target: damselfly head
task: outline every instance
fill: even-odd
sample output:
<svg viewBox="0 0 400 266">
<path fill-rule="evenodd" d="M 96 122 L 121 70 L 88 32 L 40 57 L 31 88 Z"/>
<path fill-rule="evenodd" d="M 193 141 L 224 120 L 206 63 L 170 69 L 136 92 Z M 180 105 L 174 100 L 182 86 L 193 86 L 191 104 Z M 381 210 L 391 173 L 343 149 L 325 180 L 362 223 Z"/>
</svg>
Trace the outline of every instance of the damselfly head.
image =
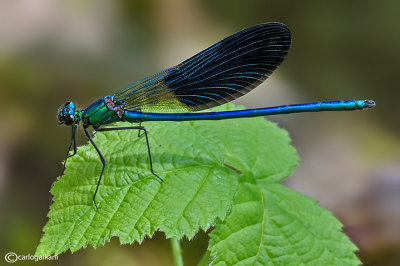
<svg viewBox="0 0 400 266">
<path fill-rule="evenodd" d="M 75 104 L 72 102 L 67 102 L 60 108 L 58 118 L 59 123 L 67 125 L 71 125 L 77 122 L 77 120 L 75 114 Z"/>
</svg>

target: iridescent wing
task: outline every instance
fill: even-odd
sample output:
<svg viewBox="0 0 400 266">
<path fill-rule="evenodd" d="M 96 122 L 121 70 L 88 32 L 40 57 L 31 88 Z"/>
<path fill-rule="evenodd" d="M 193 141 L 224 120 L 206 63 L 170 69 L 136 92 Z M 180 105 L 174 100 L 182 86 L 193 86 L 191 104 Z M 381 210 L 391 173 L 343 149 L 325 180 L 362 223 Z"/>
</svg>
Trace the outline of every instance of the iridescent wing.
<svg viewBox="0 0 400 266">
<path fill-rule="evenodd" d="M 244 29 L 228 37 L 179 64 L 137 82 L 121 90 L 114 95 L 115 99 L 124 103 L 127 110 L 139 110 L 149 112 L 182 111 L 196 111 L 205 109 L 229 102 L 247 93 L 265 80 L 280 64 L 287 54 L 291 44 L 291 35 L 289 29 L 282 23 L 264 23 Z"/>
</svg>

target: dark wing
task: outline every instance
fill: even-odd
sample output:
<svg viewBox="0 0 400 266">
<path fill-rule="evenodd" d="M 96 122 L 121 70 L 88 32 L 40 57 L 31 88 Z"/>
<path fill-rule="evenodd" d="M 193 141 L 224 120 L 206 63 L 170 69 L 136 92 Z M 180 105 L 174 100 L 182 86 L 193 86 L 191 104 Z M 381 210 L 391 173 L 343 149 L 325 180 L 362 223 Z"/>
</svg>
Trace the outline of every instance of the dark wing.
<svg viewBox="0 0 400 266">
<path fill-rule="evenodd" d="M 280 64 L 287 54 L 291 44 L 291 35 L 289 29 L 282 23 L 264 23 L 244 29 L 228 37 L 179 64 L 154 75 L 139 81 L 120 91 L 114 95 L 116 99 L 125 103 L 126 110 L 139 110 L 151 112 L 176 111 L 197 111 L 220 105 L 231 101 L 247 93 L 265 80 Z"/>
</svg>

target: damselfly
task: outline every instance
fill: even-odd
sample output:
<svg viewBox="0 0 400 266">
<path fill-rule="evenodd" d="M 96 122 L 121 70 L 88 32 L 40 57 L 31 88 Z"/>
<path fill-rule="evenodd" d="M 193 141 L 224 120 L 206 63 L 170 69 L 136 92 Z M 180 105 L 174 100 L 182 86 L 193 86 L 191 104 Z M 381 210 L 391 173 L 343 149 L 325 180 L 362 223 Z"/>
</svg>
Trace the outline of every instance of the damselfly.
<svg viewBox="0 0 400 266">
<path fill-rule="evenodd" d="M 85 133 L 97 152 L 102 162 L 102 168 L 92 200 L 97 208 L 95 199 L 106 164 L 104 157 L 87 130 L 90 125 L 95 131 L 130 130 L 135 129 L 143 132 L 146 141 L 151 173 L 162 182 L 163 180 L 154 172 L 151 156 L 147 130 L 140 123 L 146 121 L 176 121 L 199 120 L 215 120 L 306 112 L 331 111 L 358 110 L 375 106 L 374 100 L 333 101 L 298 104 L 246 110 L 218 112 L 195 112 L 229 102 L 249 92 L 266 79 L 280 64 L 288 53 L 291 43 L 291 33 L 285 25 L 280 23 L 264 23 L 247 28 L 228 37 L 192 57 L 177 65 L 134 83 L 112 95 L 103 97 L 96 101 L 84 110 L 77 110 L 74 102 L 68 102 L 63 105 L 59 113 L 58 119 L 60 123 L 72 126 L 72 135 L 67 157 L 75 155 L 77 150 L 76 139 L 77 128 L 81 122 Z M 119 121 L 126 121 L 140 124 L 136 126 L 107 128 L 103 126 Z M 73 146 L 73 154 L 69 153 Z"/>
</svg>

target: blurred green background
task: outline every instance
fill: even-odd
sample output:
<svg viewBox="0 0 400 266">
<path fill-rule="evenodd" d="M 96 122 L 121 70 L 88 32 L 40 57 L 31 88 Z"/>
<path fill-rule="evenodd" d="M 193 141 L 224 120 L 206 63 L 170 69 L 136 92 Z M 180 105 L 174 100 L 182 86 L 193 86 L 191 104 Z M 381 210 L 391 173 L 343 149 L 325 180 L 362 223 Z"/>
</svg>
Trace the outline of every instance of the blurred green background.
<svg viewBox="0 0 400 266">
<path fill-rule="evenodd" d="M 40 239 L 51 199 L 49 189 L 61 172 L 61 162 L 64 158 L 70 137 L 70 130 L 56 123 L 57 108 L 70 99 L 82 107 L 139 79 L 180 62 L 232 33 L 254 24 L 271 21 L 283 22 L 291 29 L 293 36 L 292 48 L 283 64 L 269 80 L 237 102 L 251 108 L 323 100 L 356 99 L 373 99 L 378 103 L 376 109 L 357 112 L 300 114 L 269 118 L 289 131 L 301 159 L 295 174 L 284 182 L 293 189 L 316 199 L 340 219 L 346 232 L 360 249 L 359 256 L 365 265 L 395 265 L 400 262 L 400 138 L 398 72 L 400 68 L 400 2 L 394 0 L 378 1 L 272 1 L 258 0 L 236 1 L 221 0 L 119 1 L 36 1 L 0 1 L 0 218 L 0 264 L 6 264 L 3 259 L 6 253 L 12 251 L 18 254 L 33 254 Z M 40 262 L 49 265 L 173 265 L 169 242 L 162 233 L 158 233 L 151 239 L 146 239 L 141 246 L 137 244 L 120 246 L 117 239 L 95 250 L 91 247 L 72 254 L 68 252 L 59 256 L 58 262 Z M 194 265 L 207 247 L 207 235 L 201 231 L 192 242 L 183 241 L 184 257 L 186 265 Z M 17 262 L 18 265 L 29 265 L 35 262 Z M 80 143 L 87 141 L 80 135 Z"/>
</svg>

